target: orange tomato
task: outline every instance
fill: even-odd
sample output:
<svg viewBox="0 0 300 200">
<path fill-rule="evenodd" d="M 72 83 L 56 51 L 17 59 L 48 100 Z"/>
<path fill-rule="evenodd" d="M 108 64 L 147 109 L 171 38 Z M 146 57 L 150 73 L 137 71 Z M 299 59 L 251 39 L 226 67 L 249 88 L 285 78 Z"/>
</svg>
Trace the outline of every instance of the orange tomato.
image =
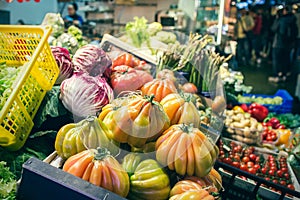
<svg viewBox="0 0 300 200">
<path fill-rule="evenodd" d="M 128 175 L 126 171 L 122 167 L 116 159 L 108 153 L 107 149 L 98 148 L 97 150 L 95 149 L 86 150 L 67 159 L 63 167 L 63 171 L 67 172 L 83 179 L 95 185 L 100 186 L 117 194 L 123 197 L 126 197 L 129 191 L 130 184 Z"/>
<path fill-rule="evenodd" d="M 217 157 L 219 151 L 217 146 L 213 143 L 197 128 L 192 125 L 188 126 L 183 124 L 176 124 L 178 125 L 173 125 L 163 133 L 161 137 L 160 136 L 156 142 L 156 160 L 164 166 L 168 166 L 169 170 L 174 170 L 180 175 L 186 175 L 192 176 L 203 177 L 207 175 L 211 170 Z"/>
<path fill-rule="evenodd" d="M 154 100 L 160 102 L 163 98 L 169 94 L 173 93 L 177 93 L 177 90 L 174 84 L 174 82 L 169 79 L 155 79 L 151 81 L 142 86 L 141 89 L 143 95 L 154 95 Z"/>
</svg>

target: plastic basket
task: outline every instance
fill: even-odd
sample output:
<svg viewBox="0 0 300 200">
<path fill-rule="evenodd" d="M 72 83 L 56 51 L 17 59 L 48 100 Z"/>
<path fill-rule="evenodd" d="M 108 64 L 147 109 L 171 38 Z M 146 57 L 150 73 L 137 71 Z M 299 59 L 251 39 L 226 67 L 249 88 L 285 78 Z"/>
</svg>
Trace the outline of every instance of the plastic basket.
<svg viewBox="0 0 300 200">
<path fill-rule="evenodd" d="M 51 32 L 51 27 L 49 26 L 44 27 L 40 26 L 22 26 L 0 25 L 0 62 L 5 62 L 9 66 L 24 66 L 12 87 L 12 91 L 5 104 L 0 112 L 0 145 L 10 150 L 18 150 L 23 146 L 33 126 L 33 119 L 47 91 L 51 89 L 55 82 L 59 73 L 59 69 L 53 56 L 47 40 Z"/>
<path fill-rule="evenodd" d="M 292 112 L 293 101 L 293 97 L 288 93 L 289 92 L 283 89 L 279 89 L 274 95 L 253 94 L 246 94 L 243 96 L 265 97 L 263 98 L 270 97 L 272 98 L 278 96 L 282 98 L 283 100 L 282 104 L 280 105 L 264 104 L 264 106 L 266 106 L 268 108 L 269 112 L 274 112 L 279 114 L 282 113 L 288 113 Z M 251 104 L 246 104 L 249 105 Z"/>
</svg>

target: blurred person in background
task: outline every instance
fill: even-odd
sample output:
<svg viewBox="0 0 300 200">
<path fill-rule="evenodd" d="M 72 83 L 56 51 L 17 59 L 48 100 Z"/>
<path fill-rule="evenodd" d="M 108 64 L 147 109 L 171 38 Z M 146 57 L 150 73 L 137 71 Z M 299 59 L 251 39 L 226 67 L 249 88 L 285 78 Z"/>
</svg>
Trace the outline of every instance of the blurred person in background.
<svg viewBox="0 0 300 200">
<path fill-rule="evenodd" d="M 291 12 L 290 7 L 285 7 L 281 6 L 277 12 L 276 18 L 271 28 L 275 34 L 273 43 L 272 58 L 273 71 L 273 76 L 269 77 L 269 81 L 274 82 L 286 81 L 286 76 L 290 76 L 291 65 L 291 61 L 290 57 L 291 51 L 295 42 L 297 34 L 296 18 Z"/>
<path fill-rule="evenodd" d="M 262 11 L 263 10 L 258 8 L 254 10 L 253 14 L 254 22 L 254 26 L 252 30 L 253 32 L 253 37 L 251 41 L 252 43 L 252 47 L 254 51 L 254 60 L 259 64 L 261 63 L 260 52 L 262 49 L 262 28 L 263 22 Z"/>
<path fill-rule="evenodd" d="M 78 9 L 78 5 L 76 3 L 72 3 L 68 5 L 67 10 L 68 10 L 68 14 L 64 19 L 65 24 L 66 28 L 67 28 L 72 25 L 74 25 L 80 28 L 82 27 L 83 22 L 84 22 L 82 17 L 76 13 Z"/>
<path fill-rule="evenodd" d="M 235 27 L 235 36 L 237 40 L 237 60 L 239 65 L 250 65 L 251 56 L 250 51 L 250 45 L 249 41 L 252 36 L 252 30 L 254 26 L 254 22 L 252 17 L 248 14 L 246 9 L 244 8 L 239 11 L 239 13 L 238 20 Z"/>
<path fill-rule="evenodd" d="M 295 5 L 294 6 L 294 14 L 296 18 L 297 21 L 296 22 L 298 30 L 298 34 L 297 36 L 296 43 L 293 55 L 293 61 L 295 62 L 297 59 L 300 60 L 300 3 L 299 6 Z"/>
</svg>

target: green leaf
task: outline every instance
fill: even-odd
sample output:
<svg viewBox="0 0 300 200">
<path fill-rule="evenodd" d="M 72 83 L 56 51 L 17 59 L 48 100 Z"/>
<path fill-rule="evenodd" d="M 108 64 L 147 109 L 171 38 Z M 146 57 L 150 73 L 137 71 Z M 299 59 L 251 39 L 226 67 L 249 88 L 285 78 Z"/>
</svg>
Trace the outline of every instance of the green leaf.
<svg viewBox="0 0 300 200">
<path fill-rule="evenodd" d="M 51 118 L 67 115 L 69 114 L 69 112 L 63 105 L 60 99 L 59 100 L 60 90 L 60 86 L 54 86 L 48 93 L 47 91 L 45 98 L 44 98 L 40 107 L 34 119 L 34 123 L 36 128 L 40 128 L 42 124 L 46 121 L 48 117 L 53 117 Z"/>
</svg>

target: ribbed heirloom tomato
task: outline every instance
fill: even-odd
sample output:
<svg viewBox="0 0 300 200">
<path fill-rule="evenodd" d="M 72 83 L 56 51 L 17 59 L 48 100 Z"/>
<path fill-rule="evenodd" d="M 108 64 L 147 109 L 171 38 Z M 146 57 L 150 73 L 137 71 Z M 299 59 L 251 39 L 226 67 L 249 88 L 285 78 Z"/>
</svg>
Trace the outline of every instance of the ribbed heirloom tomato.
<svg viewBox="0 0 300 200">
<path fill-rule="evenodd" d="M 118 144 L 110 139 L 111 133 L 103 122 L 97 118 L 93 116 L 91 116 L 77 123 L 72 123 L 65 125 L 58 131 L 55 142 L 55 149 L 58 155 L 63 158 L 67 158 L 88 148 L 92 148 L 103 147 L 107 148 L 114 156 L 119 152 Z"/>
<path fill-rule="evenodd" d="M 193 125 L 188 126 L 184 124 L 178 124 L 172 126 L 164 132 L 162 136 L 157 139 L 156 146 L 156 160 L 164 166 L 168 166 L 169 170 L 175 170 L 178 174 L 182 175 L 186 174 L 190 176 L 194 175 L 198 177 L 202 177 L 207 175 L 211 170 L 219 152 L 218 147 L 213 143 L 197 128 L 193 127 Z"/>
<path fill-rule="evenodd" d="M 170 123 L 167 115 L 163 110 L 161 105 L 157 102 L 153 100 L 154 96 L 131 95 L 121 100 L 120 106 L 113 109 L 114 106 L 105 106 L 99 116 L 105 123 L 108 123 L 108 127 L 112 134 L 112 138 L 118 142 L 123 143 L 127 143 L 134 147 L 142 147 L 148 142 L 154 141 L 158 137 L 160 136 L 162 132 L 168 128 Z"/>
<path fill-rule="evenodd" d="M 169 94 L 173 93 L 177 93 L 177 90 L 174 84 L 174 82 L 168 79 L 155 79 L 149 82 L 148 82 L 141 87 L 142 94 L 145 95 L 155 95 L 154 100 L 160 102 L 163 98 Z"/>
<path fill-rule="evenodd" d="M 98 148 L 97 150 L 95 149 L 86 150 L 80 153 L 70 157 L 65 163 L 62 169 L 67 172 L 83 179 L 95 185 L 100 186 L 117 194 L 123 197 L 126 197 L 129 191 L 129 179 L 128 174 L 124 170 L 117 160 L 112 156 L 109 153 L 104 147 L 104 149 Z"/>
<path fill-rule="evenodd" d="M 198 110 L 192 101 L 193 96 L 191 95 L 193 94 L 186 93 L 180 94 L 176 93 L 172 93 L 163 98 L 160 103 L 168 116 L 170 120 L 171 125 L 176 124 L 194 124 L 195 127 L 199 128 L 201 123 L 200 116 Z"/>
</svg>

